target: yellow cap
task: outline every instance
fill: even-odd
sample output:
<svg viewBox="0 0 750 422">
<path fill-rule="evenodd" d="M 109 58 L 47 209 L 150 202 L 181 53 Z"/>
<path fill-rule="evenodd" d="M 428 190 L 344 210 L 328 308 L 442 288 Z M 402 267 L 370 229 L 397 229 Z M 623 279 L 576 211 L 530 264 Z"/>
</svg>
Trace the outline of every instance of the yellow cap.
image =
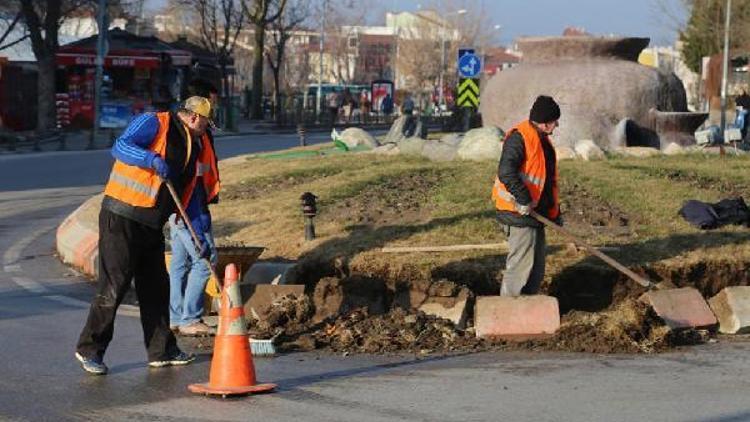
<svg viewBox="0 0 750 422">
<path fill-rule="evenodd" d="M 192 96 L 185 100 L 183 109 L 191 111 L 199 115 L 211 119 L 211 103 L 207 98 L 199 96 Z"/>
</svg>

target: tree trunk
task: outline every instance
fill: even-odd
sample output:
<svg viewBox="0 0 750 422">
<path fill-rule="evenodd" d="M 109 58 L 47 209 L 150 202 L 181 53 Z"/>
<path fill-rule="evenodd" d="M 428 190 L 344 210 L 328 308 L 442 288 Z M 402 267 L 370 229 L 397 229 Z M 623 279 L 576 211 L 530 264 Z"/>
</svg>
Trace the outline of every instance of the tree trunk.
<svg viewBox="0 0 750 422">
<path fill-rule="evenodd" d="M 282 125 L 282 106 L 280 102 L 279 82 L 279 78 L 280 68 L 276 68 L 273 73 L 274 85 L 274 97 L 275 119 L 278 125 Z"/>
<path fill-rule="evenodd" d="M 265 34 L 265 26 L 256 24 L 254 38 L 255 42 L 253 54 L 254 56 L 252 72 L 252 102 L 251 119 L 263 119 L 262 99 L 263 95 L 264 42 Z"/>
<path fill-rule="evenodd" d="M 38 60 L 38 74 L 37 87 L 38 91 L 37 130 L 41 131 L 55 128 L 56 124 L 55 86 L 55 74 L 56 68 L 54 55 Z"/>
<path fill-rule="evenodd" d="M 233 129 L 228 127 L 229 123 L 229 116 L 231 103 L 229 95 L 229 84 L 227 66 L 227 60 L 223 58 L 220 61 L 220 69 L 222 82 L 220 103 L 221 101 L 222 117 L 223 129 Z"/>
</svg>

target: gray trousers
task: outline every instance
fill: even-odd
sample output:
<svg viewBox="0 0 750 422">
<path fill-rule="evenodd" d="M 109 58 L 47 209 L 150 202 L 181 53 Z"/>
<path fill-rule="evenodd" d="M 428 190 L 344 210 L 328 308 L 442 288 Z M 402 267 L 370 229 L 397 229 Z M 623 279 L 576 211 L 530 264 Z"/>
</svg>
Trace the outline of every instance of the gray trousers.
<svg viewBox="0 0 750 422">
<path fill-rule="evenodd" d="M 509 251 L 506 261 L 506 267 L 503 273 L 502 283 L 500 291 L 500 296 L 516 296 L 537 294 L 541 285 L 545 270 L 545 250 L 546 244 L 544 227 L 535 228 L 510 226 L 501 224 L 501 231 L 508 237 Z"/>
</svg>

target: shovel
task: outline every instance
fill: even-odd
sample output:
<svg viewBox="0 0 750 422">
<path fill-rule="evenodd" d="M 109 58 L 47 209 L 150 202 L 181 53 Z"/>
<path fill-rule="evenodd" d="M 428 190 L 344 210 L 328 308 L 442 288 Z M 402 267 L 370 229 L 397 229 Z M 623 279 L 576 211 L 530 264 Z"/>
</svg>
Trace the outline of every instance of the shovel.
<svg viewBox="0 0 750 422">
<path fill-rule="evenodd" d="M 583 241 L 566 229 L 534 211 L 530 209 L 530 215 L 537 220 L 567 237 L 586 249 L 587 251 L 601 259 L 607 264 L 621 272 L 640 285 L 648 289 L 658 289 L 673 288 L 663 283 L 654 283 L 634 272 L 617 261 L 599 250 Z"/>
<path fill-rule="evenodd" d="M 164 180 L 165 183 L 179 212 L 189 231 L 196 247 L 199 255 L 201 255 L 203 250 L 203 246 L 192 226 L 184 208 L 170 180 Z M 221 280 L 217 275 L 210 261 L 206 258 L 202 258 L 210 270 L 211 274 L 217 281 Z"/>
</svg>

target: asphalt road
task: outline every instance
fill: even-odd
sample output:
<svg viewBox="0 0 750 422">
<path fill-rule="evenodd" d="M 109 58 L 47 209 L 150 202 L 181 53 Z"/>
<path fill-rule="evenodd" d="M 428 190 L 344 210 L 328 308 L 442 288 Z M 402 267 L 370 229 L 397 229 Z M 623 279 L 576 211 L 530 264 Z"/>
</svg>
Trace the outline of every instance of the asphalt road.
<svg viewBox="0 0 750 422">
<path fill-rule="evenodd" d="M 112 372 L 103 378 L 84 374 L 73 356 L 75 342 L 85 317 L 94 286 L 54 258 L 54 231 L 62 219 L 90 196 L 100 192 L 112 162 L 107 151 L 32 154 L 0 157 L 0 343 L 0 420 L 59 421 L 63 420 L 222 421 L 523 421 L 716 421 L 729 422 L 750 420 L 750 341 L 720 342 L 655 356 L 603 356 L 548 353 L 485 353 L 446 357 L 383 356 L 300 353 L 255 360 L 259 381 L 279 384 L 277 393 L 226 400 L 192 395 L 186 389 L 187 384 L 207 381 L 210 357 L 202 352 L 194 366 L 154 370 L 148 368 L 136 308 L 123 307 L 117 321 L 115 338 L 105 358 Z M 262 136 L 223 138 L 217 142 L 220 158 L 296 145 L 295 135 L 266 135 Z"/>
</svg>

